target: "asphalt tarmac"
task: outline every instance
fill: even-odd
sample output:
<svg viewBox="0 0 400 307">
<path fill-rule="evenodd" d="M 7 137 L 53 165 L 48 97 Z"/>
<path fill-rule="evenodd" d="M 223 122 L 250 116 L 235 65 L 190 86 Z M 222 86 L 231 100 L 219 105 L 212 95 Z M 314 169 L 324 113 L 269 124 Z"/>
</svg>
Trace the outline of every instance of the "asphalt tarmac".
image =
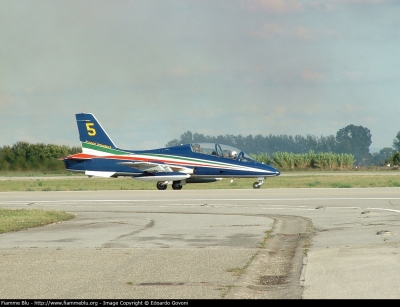
<svg viewBox="0 0 400 307">
<path fill-rule="evenodd" d="M 73 220 L 47 226 L 0 235 L 0 298 L 91 299 L 243 299 L 288 298 L 301 299 L 400 298 L 400 188 L 326 189 L 263 189 L 257 190 L 203 190 L 56 192 L 0 192 L 0 207 L 67 211 L 77 215 Z"/>
</svg>

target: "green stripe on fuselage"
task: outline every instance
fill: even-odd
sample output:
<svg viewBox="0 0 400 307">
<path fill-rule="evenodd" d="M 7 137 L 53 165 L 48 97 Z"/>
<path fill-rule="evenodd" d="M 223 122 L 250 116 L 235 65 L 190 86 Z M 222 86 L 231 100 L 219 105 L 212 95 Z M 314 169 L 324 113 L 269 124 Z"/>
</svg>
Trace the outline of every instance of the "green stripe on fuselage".
<svg viewBox="0 0 400 307">
<path fill-rule="evenodd" d="M 107 153 L 115 155 L 125 155 L 130 153 L 123 151 L 115 149 L 105 147 L 93 144 L 82 142 L 82 147 L 85 148 L 98 151 Z"/>
</svg>

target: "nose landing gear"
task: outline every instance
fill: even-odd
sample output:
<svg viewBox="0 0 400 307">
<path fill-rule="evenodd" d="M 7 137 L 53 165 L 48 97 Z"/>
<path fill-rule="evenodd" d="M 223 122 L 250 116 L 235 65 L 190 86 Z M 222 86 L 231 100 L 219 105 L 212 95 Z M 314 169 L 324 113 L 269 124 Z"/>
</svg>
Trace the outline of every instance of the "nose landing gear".
<svg viewBox="0 0 400 307">
<path fill-rule="evenodd" d="M 261 186 L 264 182 L 264 178 L 258 178 L 258 182 L 254 182 L 253 184 L 253 188 L 256 189 L 260 189 Z"/>
</svg>

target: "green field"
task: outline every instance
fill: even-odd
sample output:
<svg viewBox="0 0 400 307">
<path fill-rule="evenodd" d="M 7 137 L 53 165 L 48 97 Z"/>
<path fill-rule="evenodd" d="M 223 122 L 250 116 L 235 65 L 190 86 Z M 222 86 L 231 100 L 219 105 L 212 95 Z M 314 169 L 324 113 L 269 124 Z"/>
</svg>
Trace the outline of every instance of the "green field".
<svg viewBox="0 0 400 307">
<path fill-rule="evenodd" d="M 351 172 L 289 172 L 277 177 L 268 178 L 261 187 L 261 189 L 276 188 L 356 188 L 379 187 L 400 187 L 400 171 L 365 172 L 363 173 Z M 19 191 L 78 191 L 101 190 L 157 190 L 155 182 L 144 182 L 125 177 L 115 178 L 89 178 L 85 176 L 58 176 L 58 178 L 50 177 L 31 177 L 1 177 L 0 184 L 0 192 Z M 191 184 L 184 185 L 183 189 L 252 189 L 252 183 L 256 180 L 252 179 L 234 179 L 232 183 L 230 179 L 225 179 L 213 183 Z M 169 185 L 168 189 L 172 189 Z"/>
</svg>

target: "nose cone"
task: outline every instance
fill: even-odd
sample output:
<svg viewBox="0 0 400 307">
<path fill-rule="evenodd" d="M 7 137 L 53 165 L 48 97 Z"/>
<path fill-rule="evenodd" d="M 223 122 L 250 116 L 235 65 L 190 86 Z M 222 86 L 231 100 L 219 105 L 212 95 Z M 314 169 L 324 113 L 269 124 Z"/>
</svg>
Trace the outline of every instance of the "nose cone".
<svg viewBox="0 0 400 307">
<path fill-rule="evenodd" d="M 273 167 L 274 166 L 268 165 L 267 169 L 268 169 L 269 174 L 270 172 L 270 176 L 278 176 L 280 175 L 280 171 Z"/>
<path fill-rule="evenodd" d="M 275 176 L 279 176 L 280 175 L 280 171 L 272 167 L 273 171 L 275 174 Z"/>
</svg>

